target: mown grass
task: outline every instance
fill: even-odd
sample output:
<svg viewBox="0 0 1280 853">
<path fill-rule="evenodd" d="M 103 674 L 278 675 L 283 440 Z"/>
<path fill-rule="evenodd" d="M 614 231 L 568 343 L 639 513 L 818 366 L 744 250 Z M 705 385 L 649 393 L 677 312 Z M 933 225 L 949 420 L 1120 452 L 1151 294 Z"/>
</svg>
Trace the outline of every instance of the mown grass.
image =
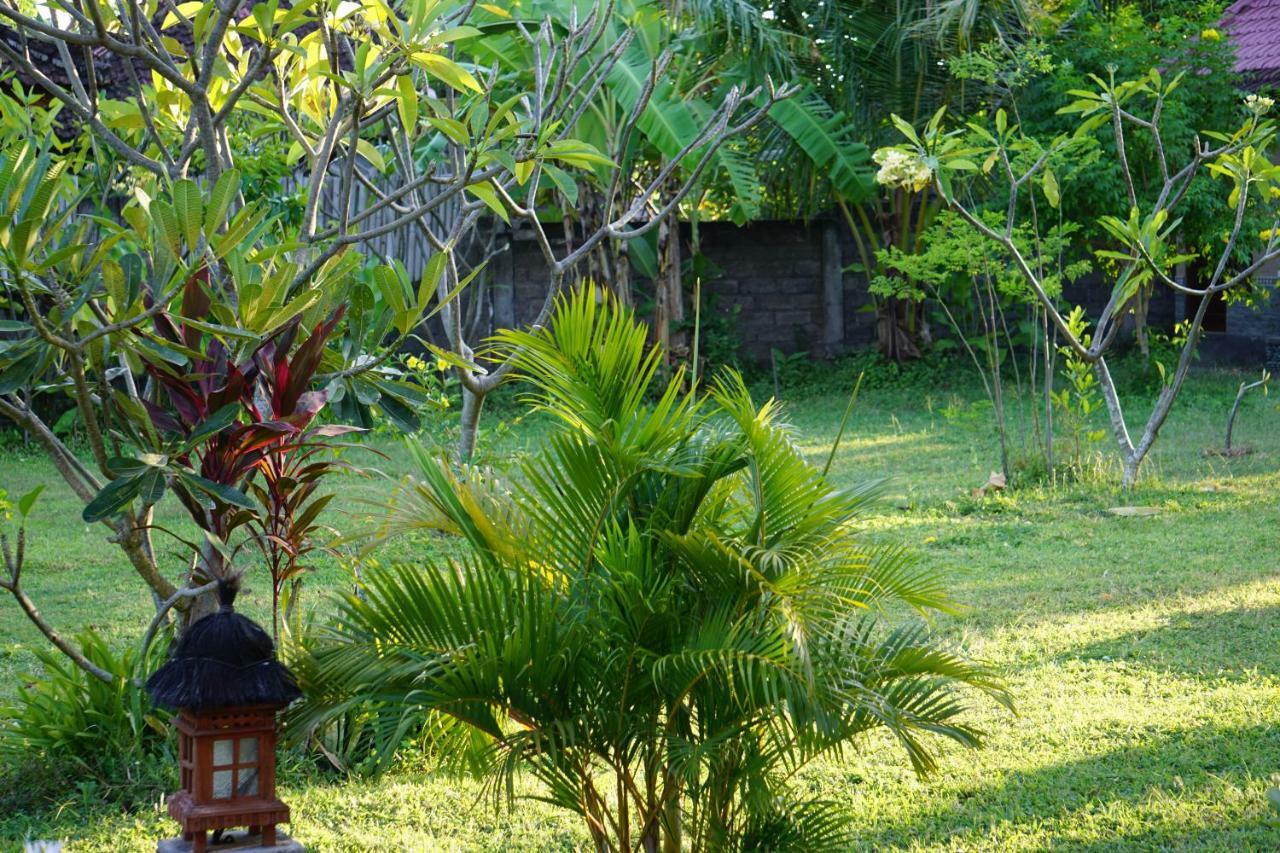
<svg viewBox="0 0 1280 853">
<path fill-rule="evenodd" d="M 1280 849 L 1280 823 L 1264 797 L 1280 766 L 1280 413 L 1261 395 L 1248 399 L 1237 426 L 1237 441 L 1255 446 L 1254 455 L 1229 461 L 1200 454 L 1221 441 L 1223 419 L 1238 378 L 1207 372 L 1196 377 L 1169 421 L 1137 492 L 1120 493 L 1104 475 L 1051 485 L 1022 482 L 1003 494 L 976 499 L 969 494 L 998 464 L 995 440 L 967 385 L 865 390 L 831 470 L 842 483 L 891 476 L 890 496 L 867 524 L 868 537 L 912 543 L 949 576 L 964 613 L 937 618 L 937 625 L 976 655 L 1002 668 L 1018 707 L 1016 716 L 991 706 L 976 706 L 973 717 L 990 735 L 981 752 L 946 748 L 940 772 L 925 781 L 914 776 L 893 743 L 871 737 L 858 755 L 817 764 L 798 781 L 847 807 L 867 849 L 956 850 L 1109 849 Z M 295 810 L 292 832 L 313 850 L 577 850 L 586 839 L 573 819 L 531 800 L 497 811 L 475 781 L 441 773 L 420 758 L 377 780 L 345 780 L 292 766 L 284 772 L 283 796 Z M 0 485 L 14 495 L 39 482 L 51 483 L 32 528 L 31 592 L 63 631 L 93 625 L 120 645 L 136 641 L 151 606 L 99 530 L 74 522 L 79 510 L 42 460 L 12 450 L 3 458 Z M 74 850 L 148 850 L 173 828 L 158 803 L 127 813 L 103 806 L 90 786 L 32 813 L 0 815 L 0 844 L 15 845 L 22 837 L 69 838 Z M 803 448 L 821 463 L 829 450 L 845 400 L 840 392 L 821 388 L 790 393 L 790 412 Z M 37 636 L 10 604 L 0 602 L 0 689 L 6 693 L 31 670 Z M 340 525 L 357 523 L 362 498 L 376 499 L 386 485 L 374 479 L 343 483 Z M 323 610 L 322 590 L 344 583 L 344 570 L 329 561 L 310 579 L 309 604 Z M 393 442 L 382 441 L 380 468 L 404 471 L 405 457 Z M 517 449 L 537 433 L 537 423 L 524 423 L 503 438 L 504 449 Z M 1116 517 L 1105 510 L 1124 503 L 1157 507 L 1153 517 Z M 400 544 L 380 556 L 383 560 L 412 559 L 414 546 Z"/>
</svg>

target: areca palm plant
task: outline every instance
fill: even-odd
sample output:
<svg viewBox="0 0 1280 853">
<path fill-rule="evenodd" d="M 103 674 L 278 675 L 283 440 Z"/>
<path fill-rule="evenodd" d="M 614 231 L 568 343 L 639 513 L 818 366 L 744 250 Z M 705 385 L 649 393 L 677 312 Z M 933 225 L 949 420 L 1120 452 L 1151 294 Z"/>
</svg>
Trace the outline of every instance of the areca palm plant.
<svg viewBox="0 0 1280 853">
<path fill-rule="evenodd" d="M 788 782 L 811 760 L 856 749 L 861 734 L 877 728 L 890 730 L 919 772 L 934 768 L 938 737 L 975 747 L 981 734 L 963 719 L 970 693 L 1008 702 L 992 672 L 944 646 L 915 616 L 886 628 L 884 613 L 951 609 L 939 575 L 896 546 L 869 547 L 856 533 L 856 520 L 876 496 L 877 483 L 839 490 L 797 450 L 775 404 L 756 407 L 738 376 L 726 374 L 705 393 L 677 378 L 659 380 L 661 355 L 627 308 L 585 289 L 561 300 L 548 328 L 502 334 L 536 405 L 558 424 L 509 480 L 454 470 L 419 450 L 420 475 L 397 499 L 390 527 L 443 530 L 466 543 L 463 555 L 373 570 L 297 663 L 308 698 L 291 723 L 312 730 L 356 707 L 365 707 L 389 748 L 412 725 L 455 736 L 501 795 L 522 769 L 542 780 L 546 799 L 581 816 L 597 849 L 839 849 L 852 840 L 839 807 L 803 795 Z"/>
</svg>

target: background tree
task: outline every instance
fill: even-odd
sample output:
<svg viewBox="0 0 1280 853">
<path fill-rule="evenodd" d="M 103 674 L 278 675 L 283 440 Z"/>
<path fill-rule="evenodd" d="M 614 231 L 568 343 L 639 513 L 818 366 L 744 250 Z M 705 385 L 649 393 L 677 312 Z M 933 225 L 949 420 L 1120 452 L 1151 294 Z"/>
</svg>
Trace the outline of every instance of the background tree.
<svg viewBox="0 0 1280 853">
<path fill-rule="evenodd" d="M 824 158 L 779 158 L 770 179 L 774 197 L 790 212 L 815 213 L 834 208 L 858 247 L 857 264 L 868 277 L 896 274 L 879 268 L 877 253 L 891 248 L 907 253 L 919 252 L 923 235 L 939 209 L 939 201 L 926 185 L 903 184 L 890 188 L 871 180 L 872 168 L 866 159 L 866 150 L 887 144 L 898 135 L 888 116 L 895 115 L 918 129 L 942 105 L 964 108 L 967 87 L 948 73 L 947 60 L 996 35 L 1013 45 L 1056 26 L 1056 20 L 1035 3 L 1001 0 L 982 2 L 831 3 L 803 1 L 772 4 L 772 14 L 782 27 L 804 39 L 810 48 L 801 60 L 819 96 L 847 125 L 827 138 L 851 169 L 829 169 Z M 885 356 L 896 359 L 919 357 L 921 344 L 930 339 L 921 303 L 889 296 L 876 299 L 878 348 Z"/>
<path fill-rule="evenodd" d="M 1245 100 L 1245 123 L 1232 132 L 1207 131 L 1196 136 L 1188 150 L 1165 147 L 1162 134 L 1163 105 L 1181 83 L 1183 73 L 1168 79 L 1157 70 L 1133 81 L 1093 78 L 1095 89 L 1078 91 L 1062 111 L 1082 117 L 1075 134 L 1043 143 L 1026 135 L 999 109 L 991 126 L 970 122 L 971 140 L 943 127 L 941 110 L 921 136 L 903 125 L 909 142 L 896 150 L 912 164 L 887 180 L 912 180 L 920 169 L 932 172 L 935 189 L 973 229 L 1003 249 L 1042 305 L 1069 354 L 1093 365 L 1123 463 L 1123 486 L 1131 488 L 1184 383 L 1201 336 L 1206 312 L 1214 297 L 1247 285 L 1253 275 L 1280 255 L 1280 213 L 1275 206 L 1280 172 L 1267 157 L 1276 132 L 1267 115 L 1273 106 L 1271 99 L 1252 94 Z M 1088 137 L 1099 131 L 1111 134 L 1124 177 L 1128 214 L 1099 217 L 1097 221 L 1113 248 L 1094 250 L 1099 257 L 1121 267 L 1106 305 L 1088 335 L 1055 306 L 1042 271 L 1052 267 L 1035 253 L 1024 254 L 1014 237 L 1020 222 L 1019 196 L 1037 187 L 1055 204 L 1059 190 L 1048 163 L 1053 155 L 1087 144 Z M 1171 372 L 1160 365 L 1162 387 L 1138 439 L 1132 438 L 1106 359 L 1128 315 L 1141 303 L 1141 290 L 1150 285 L 1164 286 L 1199 300 L 1197 309 L 1181 333 L 1178 361 Z M 1179 250 L 1176 215 L 1198 176 L 1211 174 L 1234 214 L 1224 243 L 1206 258 Z M 1001 184 L 1009 199 L 1003 224 L 989 225 L 959 190 L 959 178 L 977 173 Z M 1154 160 L 1144 163 L 1161 175 L 1161 190 L 1150 202 L 1140 196 L 1134 174 L 1139 168 L 1133 137 L 1146 137 Z M 1213 271 L 1202 287 L 1188 287 L 1172 276 L 1176 265 L 1200 259 Z M 1257 238 L 1247 223 L 1252 214 L 1271 224 Z"/>
<path fill-rule="evenodd" d="M 1216 28 L 1225 3 L 1158 2 L 1142 4 L 1086 4 L 1055 36 L 1044 43 L 1050 73 L 1029 74 L 1012 85 L 999 79 L 986 88 L 987 114 L 1002 106 L 1028 134 L 1044 139 L 1074 131 L 1073 116 L 1059 113 L 1058 107 L 1073 97 L 1070 92 L 1094 87 L 1089 75 L 1124 80 L 1139 78 L 1151 68 L 1195 68 L 1165 100 L 1160 117 L 1163 143 L 1168 151 L 1188 150 L 1202 129 L 1232 127 L 1238 120 L 1240 99 L 1231 44 Z M 1096 148 L 1086 159 L 1088 168 L 1055 169 L 1061 188 L 1061 218 L 1081 224 L 1083 241 L 1105 239 L 1097 220 L 1126 206 L 1127 180 L 1111 134 L 1097 135 Z M 1210 174 L 1197 174 L 1180 205 L 1177 241 L 1184 250 L 1199 255 L 1213 255 L 1221 245 L 1223 223 L 1231 221 L 1234 213 Z M 1158 168 L 1150 168 L 1157 156 L 1147 139 L 1138 134 L 1130 140 L 1135 194 L 1149 205 L 1162 190 L 1163 178 Z M 1149 283 L 1140 289 L 1131 317 L 1137 344 L 1144 357 L 1149 354 L 1148 313 L 1154 291 Z M 1213 270 L 1193 261 L 1186 270 L 1187 284 L 1201 288 Z M 1252 210 L 1245 212 L 1254 231 L 1267 227 L 1267 222 L 1255 219 Z M 1119 269 L 1113 264 L 1100 264 L 1109 281 Z M 1246 260 L 1238 252 L 1233 262 Z"/>
<path fill-rule="evenodd" d="M 587 143 L 566 152 L 561 161 L 597 171 L 581 183 L 595 187 L 596 196 L 588 208 L 598 214 L 575 225 L 564 209 L 580 187 L 557 167 L 537 164 L 525 172 L 494 181 L 490 207 L 505 223 L 529 230 L 548 270 L 544 301 L 531 326 L 541 326 L 567 277 L 583 272 L 578 268 L 596 257 L 600 271 L 626 269 L 616 258 L 621 245 L 677 226 L 681 202 L 691 194 L 716 162 L 726 159 L 725 144 L 761 123 L 775 105 L 795 92 L 791 86 L 775 87 L 772 81 L 750 88 L 729 84 L 702 103 L 682 103 L 673 126 L 674 95 L 668 77 L 676 52 L 660 22 L 652 18 L 652 9 L 642 8 L 623 25 L 610 3 L 599 7 L 580 24 L 570 9 L 567 41 L 556 36 L 567 23 L 549 16 L 537 24 L 521 22 L 514 33 L 489 48 L 508 63 L 530 63 L 540 96 L 561 106 L 546 119 L 562 133 L 586 133 L 608 143 L 603 158 Z M 450 348 L 459 360 L 456 370 L 462 386 L 463 402 L 457 459 L 470 459 L 485 397 L 506 379 L 511 364 L 485 357 L 477 364 L 475 347 L 464 332 L 458 307 L 445 305 L 442 316 Z M 665 303 L 677 320 L 681 301 L 678 261 L 672 260 Z M 645 136 L 662 140 L 646 167 L 638 167 L 635 151 Z M 558 250 L 547 225 L 558 218 L 569 237 Z M 440 287 L 442 297 L 458 279 L 456 268 L 447 266 Z M 556 218 L 543 199 L 560 207 Z"/>
</svg>

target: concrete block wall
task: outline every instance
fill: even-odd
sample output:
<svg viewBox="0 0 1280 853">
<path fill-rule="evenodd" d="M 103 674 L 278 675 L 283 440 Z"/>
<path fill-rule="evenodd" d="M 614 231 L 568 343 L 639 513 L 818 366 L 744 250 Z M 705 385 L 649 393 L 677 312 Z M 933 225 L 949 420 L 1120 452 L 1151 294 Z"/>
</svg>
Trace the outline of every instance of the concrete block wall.
<svg viewBox="0 0 1280 853">
<path fill-rule="evenodd" d="M 1271 369 L 1280 369 L 1280 292 L 1276 291 L 1277 271 L 1274 267 L 1254 280 L 1255 287 L 1270 289 L 1270 299 L 1256 309 L 1240 304 L 1232 304 L 1227 307 L 1227 324 L 1226 335 L 1233 344 L 1234 356 L 1231 360 L 1246 363 L 1264 362 Z"/>
<path fill-rule="evenodd" d="M 713 222 L 700 225 L 700 237 L 704 254 L 722 273 L 716 280 L 704 282 L 703 293 L 715 310 L 731 315 L 737 308 L 737 324 L 744 358 L 765 362 L 774 348 L 788 354 L 799 351 L 822 356 L 874 342 L 874 316 L 857 310 L 869 302 L 863 276 L 842 271 L 857 254 L 851 240 L 842 235 L 837 241 L 839 258 L 824 255 L 823 232 L 828 223 L 756 222 L 739 228 L 731 223 Z M 539 250 L 532 240 L 518 237 L 511 242 L 510 270 L 515 318 L 522 324 L 537 316 L 545 293 L 546 269 Z M 839 276 L 841 303 L 840 341 L 828 345 L 824 276 L 833 266 Z M 652 291 L 648 281 L 635 282 L 638 304 Z"/>
<path fill-rule="evenodd" d="M 820 357 L 875 344 L 875 321 L 864 275 L 842 271 L 859 258 L 846 228 L 834 222 L 763 221 L 740 227 L 728 222 L 703 223 L 699 228 L 703 251 L 722 273 L 716 280 L 703 282 L 703 291 L 716 310 L 729 314 L 737 309 L 737 326 L 744 359 L 766 362 L 774 348 L 786 354 L 804 352 Z M 1270 305 L 1259 311 L 1238 306 L 1228 307 L 1226 332 L 1208 332 L 1202 346 L 1202 362 L 1253 365 L 1267 360 L 1280 368 L 1280 294 L 1275 294 Z M 496 259 L 494 268 L 509 282 L 512 299 L 509 313 L 519 325 L 535 318 L 545 297 L 546 270 L 532 237 L 516 235 L 506 256 Z M 1082 304 L 1094 319 L 1107 303 L 1110 286 L 1095 274 L 1067 287 L 1063 297 L 1067 304 Z M 1151 328 L 1166 329 L 1185 315 L 1185 300 L 1167 288 L 1157 288 L 1149 313 Z M 648 281 L 636 281 L 636 302 L 642 305 L 653 292 Z M 1266 275 L 1258 284 L 1272 286 L 1275 278 Z M 495 320 L 502 313 L 495 305 Z"/>
</svg>

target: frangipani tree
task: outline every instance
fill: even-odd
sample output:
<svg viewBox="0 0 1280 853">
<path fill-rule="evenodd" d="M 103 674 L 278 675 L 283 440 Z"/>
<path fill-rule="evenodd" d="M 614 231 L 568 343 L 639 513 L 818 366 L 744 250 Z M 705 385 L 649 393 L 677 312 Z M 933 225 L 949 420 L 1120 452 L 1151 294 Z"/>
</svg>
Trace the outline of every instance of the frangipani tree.
<svg viewBox="0 0 1280 853">
<path fill-rule="evenodd" d="M 403 420 L 425 396 L 390 369 L 391 359 L 429 313 L 441 312 L 451 343 L 436 353 L 456 365 L 473 402 L 502 379 L 477 367 L 450 306 L 471 278 L 459 269 L 458 247 L 483 216 L 522 217 L 547 241 L 538 222 L 548 165 L 565 173 L 611 169 L 617 158 L 571 136 L 575 116 L 588 109 L 617 52 L 597 56 L 607 4 L 564 27 L 513 23 L 501 8 L 437 0 L 337 2 L 192 3 L 0 0 L 0 55 L 17 82 L 4 107 L 29 108 L 43 118 L 8 125 L 0 165 L 0 410 L 39 444 L 96 523 L 104 524 L 160 607 L 185 604 L 228 568 L 223 543 L 196 543 L 200 557 L 180 572 L 166 570 L 153 542 L 154 504 L 175 482 L 174 457 L 138 443 L 156 412 L 176 403 L 161 396 L 153 369 L 219 387 L 216 378 L 192 373 L 215 349 L 226 356 L 218 364 L 240 364 L 291 324 L 325 332 L 312 368 L 314 388 L 335 401 L 344 393 Z M 743 116 L 750 92 L 734 91 L 679 158 L 709 159 L 724 137 L 747 127 L 784 91 L 772 92 Z M 608 237 L 633 237 L 652 195 L 676 170 L 673 163 L 633 193 L 618 176 L 609 185 L 628 202 L 580 251 Z M 432 252 L 419 276 L 391 257 L 378 263 L 361 255 L 370 240 L 407 225 L 415 227 Z M 293 218 L 246 191 L 256 163 L 286 160 L 301 206 Z M 515 28 L 538 58 L 530 67 L 497 69 L 482 60 L 492 32 Z M 42 396 L 69 398 L 91 451 L 84 460 L 53 429 Z M 183 316 L 186 332 L 176 345 L 156 329 L 164 316 Z M 244 426 L 233 415 L 188 428 L 203 436 Z M 554 263 L 544 314 L 576 257 Z M 237 485 L 203 498 L 224 508 L 248 499 Z M 664 67 L 656 63 L 634 108 L 641 112 Z M 116 483 L 136 473 L 141 460 L 151 488 Z M 28 144 L 32 127 L 57 131 L 45 144 Z M 207 304 L 199 317 L 185 310 L 193 297 Z M 313 333 L 287 337 L 293 346 L 306 347 Z"/>
<path fill-rule="evenodd" d="M 1131 488 L 1187 377 L 1203 328 L 1205 316 L 1213 297 L 1239 288 L 1280 255 L 1280 173 L 1267 154 L 1275 139 L 1275 125 L 1266 116 L 1274 105 L 1270 98 L 1252 94 L 1245 100 L 1242 126 L 1225 132 L 1207 130 L 1197 136 L 1190 152 L 1166 151 L 1161 134 L 1162 109 L 1182 75 L 1167 78 L 1155 69 L 1138 80 L 1119 82 L 1093 77 L 1097 89 L 1072 92 L 1076 99 L 1061 110 L 1081 117 L 1077 132 L 1043 142 L 1027 136 L 999 110 L 990 123 L 970 122 L 964 130 L 946 130 L 940 110 L 920 135 L 900 121 L 906 143 L 880 158 L 897 166 L 880 174 L 889 185 L 916 181 L 928 173 L 937 194 L 979 234 L 999 246 L 1044 308 L 1068 356 L 1093 365 L 1123 463 L 1123 486 Z M 1100 130 L 1111 135 L 1126 184 L 1129 209 L 1098 220 L 1113 244 L 1094 253 L 1117 268 L 1116 278 L 1103 311 L 1090 323 L 1075 322 L 1051 294 L 1044 271 L 1056 266 L 1019 245 L 1014 235 L 1021 226 L 1035 231 L 1037 224 L 1025 203 L 1029 193 L 1038 188 L 1051 206 L 1058 206 L 1061 192 L 1053 168 L 1054 159 L 1070 155 Z M 1178 360 L 1171 370 L 1162 369 L 1163 385 L 1140 433 L 1132 435 L 1106 360 L 1144 287 L 1159 285 L 1200 301 L 1184 330 Z M 1213 272 L 1202 287 L 1190 287 L 1176 279 L 1176 267 L 1198 257 L 1179 250 L 1177 211 L 1193 181 L 1202 174 L 1216 176 L 1234 217 L 1226 225 L 1221 251 L 1203 260 Z M 988 182 L 1007 196 L 1002 223 L 991 225 L 960 187 L 974 179 Z M 1135 137 L 1142 137 L 1161 182 L 1153 199 L 1143 198 L 1136 189 Z M 1246 223 L 1259 218 L 1271 225 L 1260 233 L 1249 231 Z"/>
<path fill-rule="evenodd" d="M 532 68 L 539 98 L 559 106 L 547 114 L 541 133 L 584 132 L 603 146 L 603 152 L 583 140 L 563 149 L 558 164 L 541 161 L 489 182 L 484 200 L 497 217 L 532 234 L 548 271 L 543 303 L 531 325 L 539 328 L 548 318 L 556 296 L 594 257 L 599 271 L 620 271 L 616 259 L 598 261 L 618 246 L 664 229 L 671 231 L 681 204 L 727 156 L 725 143 L 750 131 L 796 91 L 788 85 L 727 86 L 717 98 L 696 105 L 683 104 L 679 122 L 671 123 L 669 72 L 676 50 L 656 26 L 649 9 L 637 9 L 640 20 L 614 18 L 614 3 L 606 3 L 579 22 L 575 6 L 536 23 L 517 20 L 515 32 L 485 48 L 503 60 L 495 68 L 526 61 Z M 441 315 L 464 395 L 457 458 L 465 462 L 473 451 L 484 398 L 507 378 L 513 362 L 490 351 L 477 363 L 475 344 L 465 332 L 457 306 L 446 304 Z M 574 217 L 561 215 L 569 238 L 558 248 L 548 231 L 549 207 L 555 204 L 561 210 L 589 191 L 593 213 L 573 228 Z M 663 140 L 645 169 L 636 169 L 636 150 L 645 140 Z M 450 265 L 439 288 L 443 297 L 460 277 L 456 265 Z M 565 174 L 564 164 L 580 167 L 576 175 Z M 566 28 L 570 34 L 566 41 L 556 35 Z M 679 299 L 678 278 L 671 299 Z"/>
</svg>

